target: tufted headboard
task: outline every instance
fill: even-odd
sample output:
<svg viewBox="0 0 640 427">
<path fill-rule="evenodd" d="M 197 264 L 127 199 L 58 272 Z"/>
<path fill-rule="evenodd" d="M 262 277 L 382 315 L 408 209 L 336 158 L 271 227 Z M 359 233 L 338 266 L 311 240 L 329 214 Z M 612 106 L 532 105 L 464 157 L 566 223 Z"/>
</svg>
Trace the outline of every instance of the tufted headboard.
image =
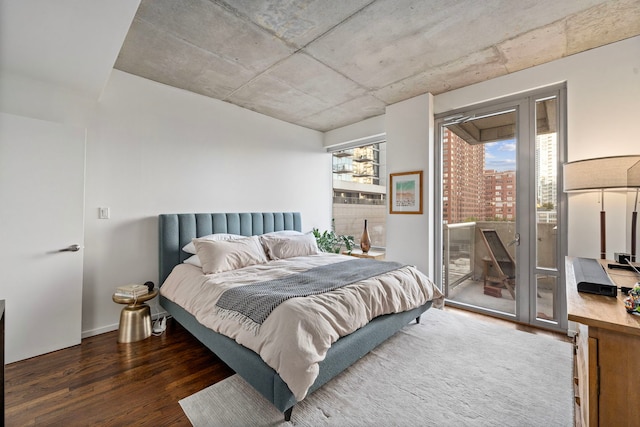
<svg viewBox="0 0 640 427">
<path fill-rule="evenodd" d="M 229 233 L 247 236 L 263 234 L 274 231 L 289 230 L 301 231 L 301 214 L 297 212 L 264 212 L 260 213 L 201 213 L 163 214 L 159 215 L 159 283 L 162 284 L 174 267 L 191 255 L 184 252 L 180 249 L 194 238 L 216 233 Z"/>
</svg>

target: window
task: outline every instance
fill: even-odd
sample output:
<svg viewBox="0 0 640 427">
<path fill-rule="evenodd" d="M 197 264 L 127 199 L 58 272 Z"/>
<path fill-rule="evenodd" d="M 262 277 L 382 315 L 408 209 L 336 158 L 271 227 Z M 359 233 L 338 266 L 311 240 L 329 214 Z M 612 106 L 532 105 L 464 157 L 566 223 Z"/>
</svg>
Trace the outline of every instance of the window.
<svg viewBox="0 0 640 427">
<path fill-rule="evenodd" d="M 384 248 L 386 244 L 387 189 L 386 156 L 386 142 L 382 140 L 377 142 L 332 152 L 333 192 L 333 216 L 336 235 L 352 235 L 358 248 L 364 225 L 364 219 L 368 220 L 368 230 L 373 248 Z"/>
</svg>

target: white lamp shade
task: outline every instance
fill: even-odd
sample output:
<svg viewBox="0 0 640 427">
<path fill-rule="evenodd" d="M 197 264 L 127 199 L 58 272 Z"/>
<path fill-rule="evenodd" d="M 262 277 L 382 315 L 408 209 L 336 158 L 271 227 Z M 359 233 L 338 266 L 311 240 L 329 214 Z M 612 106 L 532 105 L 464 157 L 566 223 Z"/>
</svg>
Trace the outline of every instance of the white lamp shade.
<svg viewBox="0 0 640 427">
<path fill-rule="evenodd" d="M 640 188 L 640 161 L 638 161 L 638 162 L 628 169 L 627 178 L 628 187 L 631 188 Z"/>
<path fill-rule="evenodd" d="M 563 170 L 564 188 L 564 192 L 581 191 L 588 191 L 608 189 L 620 189 L 640 187 L 640 155 L 633 155 L 631 156 L 621 156 L 590 159 L 566 163 Z"/>
</svg>

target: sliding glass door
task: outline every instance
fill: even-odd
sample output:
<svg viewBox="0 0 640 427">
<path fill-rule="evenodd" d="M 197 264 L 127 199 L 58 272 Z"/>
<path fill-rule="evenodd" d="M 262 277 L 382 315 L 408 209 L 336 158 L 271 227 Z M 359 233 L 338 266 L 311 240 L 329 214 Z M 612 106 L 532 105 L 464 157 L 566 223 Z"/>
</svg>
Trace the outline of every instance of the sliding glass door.
<svg viewBox="0 0 640 427">
<path fill-rule="evenodd" d="M 561 221 L 563 208 L 560 176 L 559 172 L 562 160 L 563 89 L 557 88 L 528 96 L 453 112 L 437 117 L 438 147 L 438 172 L 441 185 L 436 187 L 437 225 L 440 252 L 436 263 L 437 273 L 449 304 L 554 329 L 566 329 L 562 278 L 563 236 L 564 225 Z"/>
</svg>

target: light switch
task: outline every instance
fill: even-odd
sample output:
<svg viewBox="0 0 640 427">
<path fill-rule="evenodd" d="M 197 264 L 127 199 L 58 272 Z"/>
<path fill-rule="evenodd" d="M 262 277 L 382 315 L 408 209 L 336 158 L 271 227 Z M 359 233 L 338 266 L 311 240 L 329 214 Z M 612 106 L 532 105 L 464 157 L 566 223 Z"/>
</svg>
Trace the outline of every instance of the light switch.
<svg viewBox="0 0 640 427">
<path fill-rule="evenodd" d="M 107 207 L 100 207 L 99 210 L 99 219 L 109 219 L 110 217 L 110 209 Z"/>
</svg>

